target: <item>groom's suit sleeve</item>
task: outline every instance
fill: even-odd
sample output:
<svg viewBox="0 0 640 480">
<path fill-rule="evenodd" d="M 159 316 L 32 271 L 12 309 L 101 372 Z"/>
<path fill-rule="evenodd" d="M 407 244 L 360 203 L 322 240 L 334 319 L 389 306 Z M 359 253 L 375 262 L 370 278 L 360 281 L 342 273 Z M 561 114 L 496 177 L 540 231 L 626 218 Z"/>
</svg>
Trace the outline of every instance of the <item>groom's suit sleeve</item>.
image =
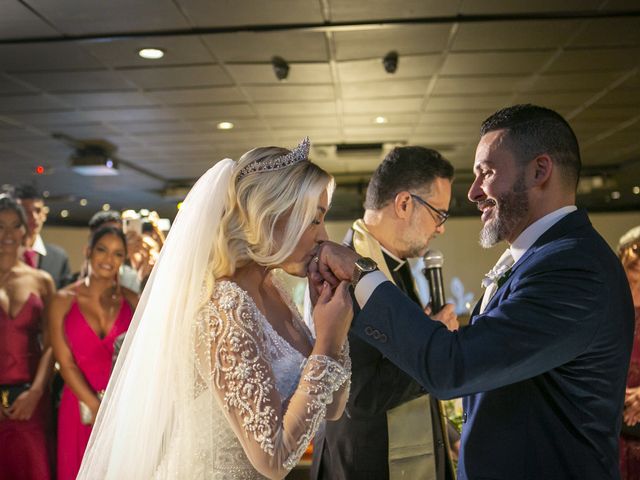
<svg viewBox="0 0 640 480">
<path fill-rule="evenodd" d="M 474 325 L 450 332 L 439 322 L 432 320 L 413 302 L 408 299 L 391 283 L 380 278 L 377 272 L 365 276 L 361 282 L 369 282 L 369 291 L 363 300 L 360 282 L 355 293 L 362 308 L 353 321 L 352 331 L 373 346 L 439 398 L 450 398 L 494 389 L 536 376 L 568 362 L 586 350 L 595 335 L 606 335 L 605 301 L 607 286 L 603 270 L 597 259 L 579 252 L 562 250 L 540 253 L 515 272 L 505 286 L 497 306 L 474 318 Z"/>
</svg>

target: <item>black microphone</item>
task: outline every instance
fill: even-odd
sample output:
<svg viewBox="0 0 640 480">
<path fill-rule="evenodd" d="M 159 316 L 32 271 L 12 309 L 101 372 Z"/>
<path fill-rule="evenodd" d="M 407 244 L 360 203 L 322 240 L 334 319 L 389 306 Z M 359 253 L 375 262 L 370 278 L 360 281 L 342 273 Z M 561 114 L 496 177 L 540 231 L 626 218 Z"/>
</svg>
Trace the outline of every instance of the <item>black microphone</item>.
<svg viewBox="0 0 640 480">
<path fill-rule="evenodd" d="M 440 311 L 445 304 L 444 286 L 443 284 L 442 267 L 444 262 L 442 253 L 437 250 L 428 250 L 425 254 L 423 258 L 425 266 L 423 273 L 427 279 L 429 285 L 432 313 L 436 313 Z"/>
</svg>

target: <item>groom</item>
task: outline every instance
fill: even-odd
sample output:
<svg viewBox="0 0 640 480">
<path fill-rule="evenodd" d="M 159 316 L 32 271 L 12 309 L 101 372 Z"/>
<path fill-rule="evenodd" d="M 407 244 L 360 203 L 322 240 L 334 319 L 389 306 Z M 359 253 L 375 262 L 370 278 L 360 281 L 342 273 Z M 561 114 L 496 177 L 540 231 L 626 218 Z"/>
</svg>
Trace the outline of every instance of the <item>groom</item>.
<svg viewBox="0 0 640 480">
<path fill-rule="evenodd" d="M 628 285 L 618 259 L 591 225 L 586 212 L 575 207 L 575 192 L 581 165 L 577 140 L 569 124 L 553 110 L 530 105 L 517 105 L 496 112 L 483 123 L 474 165 L 475 178 L 468 195 L 482 212 L 481 244 L 486 248 L 505 240 L 509 247 L 485 279 L 486 290 L 482 301 L 473 311 L 471 325 L 451 333 L 440 323 L 431 320 L 368 262 L 342 246 L 326 243 L 319 252 L 318 270 L 310 272 L 311 277 L 322 275 L 326 280 L 353 279 L 359 311 L 353 320 L 352 331 L 421 383 L 430 392 L 441 398 L 464 396 L 463 430 L 458 468 L 458 479 L 620 479 L 618 464 L 618 438 L 627 371 L 633 336 L 634 313 Z"/>
</svg>

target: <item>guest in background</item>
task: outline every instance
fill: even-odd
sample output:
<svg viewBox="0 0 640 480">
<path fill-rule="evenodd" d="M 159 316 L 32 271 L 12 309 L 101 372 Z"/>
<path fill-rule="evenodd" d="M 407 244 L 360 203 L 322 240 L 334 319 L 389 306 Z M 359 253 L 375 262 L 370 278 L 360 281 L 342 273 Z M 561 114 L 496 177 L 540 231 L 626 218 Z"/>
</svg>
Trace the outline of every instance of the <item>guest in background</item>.
<svg viewBox="0 0 640 480">
<path fill-rule="evenodd" d="M 640 226 L 636 226 L 623 235 L 619 240 L 618 252 L 630 285 L 635 309 L 635 330 L 633 346 L 627 380 L 627 385 L 623 415 L 623 424 L 620 445 L 620 464 L 622 479 L 627 480 L 633 480 L 640 479 L 640 425 L 637 424 L 640 420 Z"/>
<path fill-rule="evenodd" d="M 47 212 L 42 195 L 32 185 L 24 185 L 16 189 L 15 195 L 27 216 L 27 235 L 23 257 L 24 262 L 31 267 L 47 271 L 53 278 L 58 289 L 68 283 L 71 275 L 67 254 L 62 248 L 56 245 L 44 242 L 40 234 L 47 217 Z"/>
<path fill-rule="evenodd" d="M 126 240 L 122 230 L 112 226 L 103 226 L 92 235 L 88 251 L 89 275 L 58 292 L 51 304 L 50 315 L 51 337 L 55 356 L 60 365 L 65 385 L 58 415 L 58 480 L 70 480 L 76 478 L 100 403 L 102 392 L 106 389 L 112 366 L 114 340 L 128 329 L 138 298 L 134 292 L 120 286 L 118 282 L 118 272 L 126 258 Z"/>
<path fill-rule="evenodd" d="M 20 260 L 20 251 L 27 234 L 27 219 L 24 211 L 16 201 L 7 196 L 0 196 L 0 455 L 0 479 L 51 479 L 50 455 L 51 451 L 50 408 L 48 385 L 52 369 L 52 355 L 44 311 L 55 291 L 53 280 L 48 273 L 29 267 Z"/>
<path fill-rule="evenodd" d="M 158 226 L 159 218 L 157 212 L 145 212 L 146 215 L 131 210 L 127 210 L 122 213 L 123 229 L 127 238 L 127 243 L 129 254 L 129 262 L 131 266 L 137 273 L 138 291 L 142 291 L 157 260 L 161 249 L 164 243 L 164 235 Z"/>
</svg>

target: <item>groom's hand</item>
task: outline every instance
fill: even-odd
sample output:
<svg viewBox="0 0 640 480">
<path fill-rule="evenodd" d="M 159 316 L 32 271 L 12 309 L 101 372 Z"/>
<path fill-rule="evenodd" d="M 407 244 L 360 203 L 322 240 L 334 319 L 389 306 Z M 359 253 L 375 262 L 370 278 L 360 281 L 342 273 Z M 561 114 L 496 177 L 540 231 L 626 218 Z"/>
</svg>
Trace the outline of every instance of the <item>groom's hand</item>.
<svg viewBox="0 0 640 480">
<path fill-rule="evenodd" d="M 334 288 L 342 281 L 351 282 L 355 266 L 355 262 L 360 256 L 349 248 L 332 242 L 327 241 L 322 243 L 317 252 L 318 261 L 312 265 L 313 269 L 310 268 L 310 279 L 315 280 L 313 283 L 321 278 L 328 283 Z"/>
</svg>

